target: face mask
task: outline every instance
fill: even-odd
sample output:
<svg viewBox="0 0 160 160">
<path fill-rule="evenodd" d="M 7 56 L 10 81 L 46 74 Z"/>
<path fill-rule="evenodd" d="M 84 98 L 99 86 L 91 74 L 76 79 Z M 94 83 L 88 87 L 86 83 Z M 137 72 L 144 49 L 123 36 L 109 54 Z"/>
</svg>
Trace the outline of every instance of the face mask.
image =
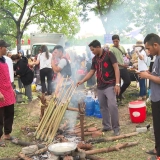
<svg viewBox="0 0 160 160">
<path fill-rule="evenodd" d="M 141 47 L 135 47 L 136 52 L 137 51 L 139 51 L 143 48 Z"/>
</svg>

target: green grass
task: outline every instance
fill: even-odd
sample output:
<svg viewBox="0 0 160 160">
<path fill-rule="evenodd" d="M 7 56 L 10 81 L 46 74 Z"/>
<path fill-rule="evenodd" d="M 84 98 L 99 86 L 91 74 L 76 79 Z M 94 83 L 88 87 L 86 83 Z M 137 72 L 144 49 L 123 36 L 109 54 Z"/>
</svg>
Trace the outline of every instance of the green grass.
<svg viewBox="0 0 160 160">
<path fill-rule="evenodd" d="M 34 140 L 32 139 L 22 132 L 21 127 L 26 126 L 31 126 L 31 124 L 38 124 L 38 115 L 36 116 L 31 116 L 31 111 L 32 113 L 33 109 L 32 107 L 26 104 L 16 104 L 15 107 L 15 112 L 14 119 L 13 130 L 11 135 L 18 138 L 23 141 L 31 142 Z M 11 157 L 9 158 L 17 157 L 18 153 L 21 151 L 22 147 L 14 144 L 9 141 L 5 141 L 6 143 L 6 147 L 0 147 L 0 158 L 6 158 Z"/>
<path fill-rule="evenodd" d="M 142 133 L 132 137 L 119 140 L 115 141 L 106 142 L 97 144 L 94 144 L 94 149 L 99 148 L 106 148 L 114 146 L 119 143 L 134 142 L 138 141 L 138 145 L 131 147 L 125 148 L 118 151 L 110 152 L 109 153 L 97 154 L 97 156 L 104 158 L 107 160 L 144 160 L 148 158 L 148 155 L 144 152 L 147 150 L 154 148 L 154 142 L 151 138 L 151 134 L 150 131 L 145 132 L 147 133 Z M 33 142 L 34 138 L 30 138 L 21 131 L 21 127 L 24 126 L 29 126 L 32 124 L 38 123 L 39 114 L 33 114 L 33 112 L 35 112 L 39 113 L 40 108 L 36 107 L 38 102 L 37 102 L 29 106 L 24 104 L 22 105 L 16 105 L 15 108 L 15 118 L 13 127 L 13 131 L 12 135 L 17 137 L 25 141 L 29 141 Z M 137 99 L 137 97 L 133 95 L 139 91 L 137 90 L 136 89 L 135 84 L 132 84 L 124 96 L 125 96 L 125 101 L 124 99 L 125 105 L 123 106 L 119 106 L 120 123 L 121 133 L 122 134 L 128 133 L 135 132 L 136 125 L 139 125 L 144 126 L 148 124 L 152 124 L 152 119 L 151 114 L 147 115 L 147 118 L 145 122 L 140 124 L 136 124 L 131 122 L 129 114 L 128 105 L 129 102 Z M 19 152 L 20 152 L 22 147 L 15 145 L 10 142 L 6 142 L 7 146 L 4 148 L 0 148 L 0 158 L 12 157 L 16 157 Z M 92 122 L 96 123 L 98 127 L 102 127 L 101 122 L 103 120 L 92 117 L 85 117 L 87 123 Z M 111 131 L 104 134 L 103 138 L 113 136 L 113 132 Z M 86 140 L 92 137 L 85 137 Z M 149 109 L 151 104 L 147 104 Z"/>
</svg>

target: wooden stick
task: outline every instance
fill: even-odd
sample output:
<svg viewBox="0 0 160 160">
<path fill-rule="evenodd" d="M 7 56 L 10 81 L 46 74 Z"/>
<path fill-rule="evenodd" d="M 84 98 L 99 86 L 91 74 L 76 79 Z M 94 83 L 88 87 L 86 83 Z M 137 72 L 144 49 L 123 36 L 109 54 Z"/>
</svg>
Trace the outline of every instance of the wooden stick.
<svg viewBox="0 0 160 160">
<path fill-rule="evenodd" d="M 24 160 L 32 160 L 32 159 L 28 157 L 24 154 L 21 152 L 17 155 Z"/>
<path fill-rule="evenodd" d="M 90 143 L 99 143 L 103 142 L 112 141 L 118 140 L 124 138 L 126 138 L 137 135 L 139 133 L 137 132 L 132 132 L 134 133 L 130 133 L 117 136 L 105 138 L 95 139 L 90 139 L 85 142 Z"/>
<path fill-rule="evenodd" d="M 79 112 L 80 116 L 80 120 L 81 132 L 81 140 L 84 141 L 84 124 L 83 126 L 84 120 L 84 110 L 82 108 L 82 103 L 78 103 Z"/>
<path fill-rule="evenodd" d="M 118 144 L 116 146 L 107 148 L 96 149 L 94 150 L 85 151 L 86 154 L 89 155 L 100 153 L 108 152 L 117 151 L 122 148 L 130 147 L 138 144 L 138 142 L 128 142 L 130 143 Z"/>
<path fill-rule="evenodd" d="M 74 111 L 78 112 L 79 110 L 76 108 L 71 107 L 67 107 L 67 110 Z"/>
<path fill-rule="evenodd" d="M 43 153 L 47 151 L 49 149 L 46 147 L 41 149 L 40 149 L 36 151 L 33 155 L 38 155 Z"/>
</svg>

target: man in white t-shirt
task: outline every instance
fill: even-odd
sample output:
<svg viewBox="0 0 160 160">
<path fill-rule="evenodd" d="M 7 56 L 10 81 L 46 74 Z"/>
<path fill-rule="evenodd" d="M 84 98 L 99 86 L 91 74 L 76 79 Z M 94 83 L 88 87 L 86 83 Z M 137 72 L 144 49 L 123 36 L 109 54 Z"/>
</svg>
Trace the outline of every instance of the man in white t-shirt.
<svg viewBox="0 0 160 160">
<path fill-rule="evenodd" d="M 53 69 L 55 73 L 60 73 L 62 77 L 63 76 L 64 78 L 68 78 L 66 77 L 70 78 L 71 74 L 71 67 L 69 62 L 67 58 L 65 57 L 64 56 L 64 50 L 62 46 L 58 45 L 56 45 L 53 50 L 53 54 L 52 69 Z M 60 59 L 60 61 L 59 61 L 57 66 L 54 62 L 54 60 L 56 57 Z"/>
<path fill-rule="evenodd" d="M 13 85 L 14 81 L 14 74 L 13 67 L 13 63 L 10 57 L 4 56 L 5 59 L 9 69 L 10 79 L 13 87 L 14 83 Z"/>
</svg>

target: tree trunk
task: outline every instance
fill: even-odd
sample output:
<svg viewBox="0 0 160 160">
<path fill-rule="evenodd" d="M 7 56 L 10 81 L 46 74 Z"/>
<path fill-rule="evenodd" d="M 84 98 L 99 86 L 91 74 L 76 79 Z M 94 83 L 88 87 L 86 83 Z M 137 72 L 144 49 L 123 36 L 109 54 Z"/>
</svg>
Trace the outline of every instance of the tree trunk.
<svg viewBox="0 0 160 160">
<path fill-rule="evenodd" d="M 21 39 L 23 34 L 22 33 L 20 29 L 20 24 L 18 25 L 17 23 L 17 37 L 16 35 L 17 39 L 17 54 L 18 52 L 21 48 Z"/>
</svg>

